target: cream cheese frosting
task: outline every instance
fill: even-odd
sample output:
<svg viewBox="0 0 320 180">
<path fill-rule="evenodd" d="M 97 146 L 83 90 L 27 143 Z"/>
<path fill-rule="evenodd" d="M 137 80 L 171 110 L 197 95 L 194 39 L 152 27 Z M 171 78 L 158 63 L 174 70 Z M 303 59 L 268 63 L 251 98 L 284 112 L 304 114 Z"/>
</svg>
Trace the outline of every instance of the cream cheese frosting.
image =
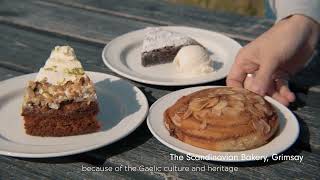
<svg viewBox="0 0 320 180">
<path fill-rule="evenodd" d="M 80 62 L 77 58 L 75 54 L 74 49 L 69 46 L 57 46 L 52 50 L 51 54 L 45 64 L 39 71 L 38 75 L 36 77 L 36 81 L 40 82 L 41 81 L 45 80 L 49 83 L 55 85 L 62 85 L 69 81 L 75 81 L 75 80 L 85 76 L 85 74 L 82 66 Z"/>
</svg>

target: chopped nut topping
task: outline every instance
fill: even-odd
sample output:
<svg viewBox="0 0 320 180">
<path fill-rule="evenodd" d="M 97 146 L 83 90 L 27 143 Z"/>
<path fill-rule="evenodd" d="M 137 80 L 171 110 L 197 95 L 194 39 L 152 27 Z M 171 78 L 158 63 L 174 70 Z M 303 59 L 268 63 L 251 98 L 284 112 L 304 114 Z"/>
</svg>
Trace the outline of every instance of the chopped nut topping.
<svg viewBox="0 0 320 180">
<path fill-rule="evenodd" d="M 63 85 L 53 85 L 48 83 L 44 80 L 40 82 L 35 82 L 33 81 L 29 82 L 26 92 L 25 96 L 25 100 L 24 104 L 29 107 L 42 105 L 40 106 L 47 106 L 53 109 L 58 109 L 61 103 L 65 101 L 92 101 L 96 99 L 96 95 L 94 86 L 88 77 L 82 77 L 74 82 L 70 81 Z M 87 84 L 84 87 L 83 84 Z"/>
</svg>

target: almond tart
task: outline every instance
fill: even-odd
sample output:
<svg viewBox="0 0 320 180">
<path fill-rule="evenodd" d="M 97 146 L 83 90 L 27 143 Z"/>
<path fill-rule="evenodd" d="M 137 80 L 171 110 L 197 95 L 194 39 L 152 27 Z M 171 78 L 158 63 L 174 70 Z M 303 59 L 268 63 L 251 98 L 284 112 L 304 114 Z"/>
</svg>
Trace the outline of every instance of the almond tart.
<svg viewBox="0 0 320 180">
<path fill-rule="evenodd" d="M 278 129 L 279 123 L 278 117 L 274 107 L 262 97 L 245 89 L 229 87 L 221 87 L 217 88 L 211 88 L 198 91 L 181 98 L 172 106 L 167 109 L 164 113 L 164 122 L 166 127 L 172 136 L 188 144 L 205 149 L 217 151 L 237 151 L 253 149 L 268 143 L 273 137 Z"/>
</svg>

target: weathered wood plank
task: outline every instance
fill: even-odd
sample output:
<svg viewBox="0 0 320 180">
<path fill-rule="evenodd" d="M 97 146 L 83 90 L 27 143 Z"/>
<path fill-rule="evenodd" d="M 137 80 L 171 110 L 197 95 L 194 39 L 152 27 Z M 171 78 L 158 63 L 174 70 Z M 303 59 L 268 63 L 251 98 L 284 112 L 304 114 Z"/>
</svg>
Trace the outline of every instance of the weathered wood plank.
<svg viewBox="0 0 320 180">
<path fill-rule="evenodd" d="M 79 57 L 81 61 L 89 66 L 88 69 L 91 70 L 104 71 L 108 71 L 101 61 L 100 54 L 104 45 L 87 45 L 92 48 L 87 48 L 87 46 L 83 43 L 66 38 L 66 39 L 53 36 L 49 36 L 32 32 L 29 32 L 25 30 L 20 30 L 10 26 L 4 25 L 0 25 L 0 30 L 1 34 L 6 34 L 6 36 L 0 36 L 0 47 L 1 51 L 0 56 L 0 66 L 11 67 L 11 68 L 21 70 L 20 66 L 26 69 L 31 72 L 36 72 L 45 62 L 54 46 L 68 44 L 75 48 Z"/>
<path fill-rule="evenodd" d="M 24 29 L 17 29 L 14 27 L 0 24 L 0 33 L 7 35 L 5 36 L 0 36 L 0 67 L 4 67 L 21 72 L 31 73 L 32 72 L 37 72 L 39 68 L 43 66 L 51 51 L 54 46 L 67 44 L 73 47 L 86 70 L 93 71 L 102 72 L 118 76 L 110 70 L 104 65 L 101 57 L 101 53 L 104 45 L 96 44 L 88 44 L 68 38 L 62 38 L 51 35 L 34 32 L 30 32 Z M 145 93 L 149 95 L 149 103 L 153 103 L 158 98 L 171 91 L 177 88 L 168 88 L 156 86 L 151 86 L 145 87 L 141 84 L 133 82 L 136 85 L 142 89 Z"/>
<path fill-rule="evenodd" d="M 58 3 L 33 0 L 27 1 L 7 0 L 3 0 L 0 9 L 0 22 L 10 24 L 19 27 L 27 28 L 31 30 L 58 35 L 62 35 L 66 38 L 75 38 L 81 40 L 103 44 L 121 34 L 134 30 L 143 28 L 148 26 L 161 25 L 185 25 L 199 27 L 223 32 L 231 37 L 244 41 L 252 40 L 253 39 L 242 35 L 235 35 L 243 32 L 239 28 L 243 26 L 245 30 L 251 29 L 242 25 L 237 29 L 235 25 L 228 24 L 224 24 L 225 20 L 214 20 L 210 23 L 206 21 L 197 20 L 193 21 L 191 17 L 187 19 L 193 22 L 187 23 L 183 23 L 188 21 L 183 20 L 184 17 L 176 16 L 181 18 L 175 23 L 164 24 L 140 20 L 137 18 L 127 18 L 129 15 L 121 11 L 122 7 L 111 12 L 118 12 L 125 15 L 120 15 L 112 13 L 105 13 L 103 9 L 93 10 L 89 10 L 70 5 L 67 7 Z M 260 34 L 268 28 L 264 28 L 263 30 L 258 30 L 254 29 L 253 32 Z M 234 34 L 230 34 L 228 29 L 232 28 L 230 29 L 235 29 Z M 112 7 L 114 5 L 106 4 L 101 6 Z M 251 22 L 251 25 L 257 21 L 252 21 L 246 20 L 247 23 Z M 234 23 L 239 23 L 236 19 Z M 130 9 L 124 10 L 130 12 Z M 220 22 L 217 24 L 213 23 L 215 22 Z M 152 17 L 152 18 L 157 19 L 156 17 Z M 173 14 L 172 17 L 176 17 Z"/>
<path fill-rule="evenodd" d="M 264 162 L 234 163 L 225 163 L 202 161 L 176 161 L 170 160 L 170 153 L 180 154 L 160 144 L 146 129 L 145 122 L 141 127 L 126 138 L 106 147 L 80 155 L 57 158 L 43 159 L 25 159 L 0 156 L 0 173 L 6 180 L 7 177 L 18 178 L 24 176 L 27 178 L 34 179 L 34 176 L 53 179 L 80 179 L 101 179 L 105 178 L 112 179 L 139 179 L 144 178 L 151 179 L 164 179 L 169 177 L 173 178 L 192 179 L 210 179 L 214 178 L 221 179 L 230 178 L 253 179 L 280 179 L 287 178 L 289 173 L 291 177 L 313 179 L 317 179 L 320 165 L 319 161 L 320 155 L 303 151 L 301 152 L 288 152 L 284 154 L 299 154 L 305 157 L 301 163 L 294 161 Z M 160 167 L 196 167 L 208 166 L 217 168 L 234 167 L 238 167 L 238 172 L 228 172 L 224 171 L 210 172 L 206 171 L 202 172 L 194 172 L 190 171 L 178 172 L 152 172 L 148 171 L 144 172 L 139 171 L 123 172 L 81 172 L 82 167 L 116 167 L 123 166 L 137 167 L 142 166 L 147 167 L 151 167 L 155 166 Z"/>
<path fill-rule="evenodd" d="M 147 176 L 141 173 L 126 173 L 113 171 L 109 172 L 97 171 L 88 171 L 88 167 L 92 167 L 92 165 L 85 163 L 81 162 L 76 156 L 71 156 L 58 158 L 42 159 L 30 159 L 14 158 L 10 157 L 0 156 L 0 178 L 3 179 L 67 179 L 112 179 L 116 180 L 121 179 L 150 179 L 152 176 Z M 155 175 L 154 179 L 157 179 Z"/>
<path fill-rule="evenodd" d="M 78 8 L 67 7 L 50 3 L 45 3 L 34 0 L 28 1 L 6 0 L 2 0 L 0 8 L 0 22 L 6 23 L 27 28 L 45 33 L 48 33 L 65 36 L 62 38 L 70 37 L 101 44 L 106 44 L 106 42 L 121 34 L 134 30 L 140 29 L 152 25 L 152 24 L 115 16 L 107 16 L 104 14 L 88 11 L 79 10 Z"/>
<path fill-rule="evenodd" d="M 200 167 L 205 166 L 218 167 L 222 166 L 233 167 L 239 167 L 239 171 L 231 173 L 229 172 L 196 172 L 198 173 L 190 172 L 169 172 L 159 173 L 164 177 L 171 176 L 186 179 L 207 179 L 218 178 L 228 179 L 232 178 L 255 179 L 278 179 L 287 178 L 289 173 L 291 177 L 313 179 L 318 176 L 319 166 L 319 161 L 320 155 L 303 151 L 302 152 L 290 151 L 285 152 L 284 154 L 299 154 L 304 156 L 302 163 L 294 161 L 289 161 L 281 162 L 271 161 L 267 163 L 262 162 L 236 163 L 225 163 L 202 161 L 174 161 L 170 160 L 170 153 L 180 154 L 160 144 L 156 139 L 152 138 L 150 132 L 145 131 L 145 129 L 140 127 L 139 129 L 125 139 L 118 142 L 107 147 L 86 153 L 94 158 L 102 160 L 96 165 L 103 164 L 106 166 L 111 162 L 119 165 L 134 166 L 138 167 L 142 165 L 146 167 L 151 167 L 154 165 L 162 167 L 172 166 L 174 165 L 178 167 Z"/>
<path fill-rule="evenodd" d="M 320 153 L 320 132 L 319 134 L 320 122 L 319 120 L 320 116 L 319 112 L 320 104 L 320 78 L 320 57 L 318 52 L 313 60 L 304 70 L 299 73 L 295 75 L 291 81 L 292 88 L 296 94 L 297 99 L 292 107 L 300 123 L 301 134 L 300 137 L 301 145 L 310 151 Z"/>
<path fill-rule="evenodd" d="M 36 173 L 45 178 L 70 178 L 74 179 L 83 178 L 92 179 L 90 178 L 102 179 L 107 177 L 111 179 L 126 178 L 156 177 L 157 178 L 165 177 L 194 178 L 200 179 L 223 178 L 231 178 L 235 177 L 240 178 L 286 178 L 288 174 L 298 178 L 317 178 L 319 170 L 319 154 L 301 151 L 301 142 L 297 143 L 294 148 L 290 148 L 288 154 L 300 154 L 306 156 L 302 164 L 290 161 L 275 163 L 264 164 L 260 162 L 241 164 L 210 163 L 203 161 L 190 162 L 186 161 L 178 161 L 174 162 L 169 160 L 169 153 L 174 151 L 160 144 L 150 133 L 144 123 L 137 131 L 121 141 L 107 147 L 80 155 L 76 158 L 75 162 L 62 162 L 58 163 L 51 159 L 43 161 L 41 160 L 30 160 L 2 157 L 0 161 L 0 167 L 5 167 L 10 166 L 2 172 L 0 169 L 0 175 L 5 174 L 4 179 L 9 176 L 16 178 L 21 174 L 33 180 Z M 86 69 L 91 70 L 105 72 L 111 72 L 103 64 L 101 58 L 101 51 L 103 46 L 99 44 L 87 44 L 65 36 L 58 36 L 46 33 L 39 33 L 31 32 L 25 29 L 17 29 L 13 27 L 5 25 L 0 25 L 0 32 L 7 35 L 0 37 L 0 60 L 4 66 L 13 69 L 20 69 L 19 65 L 36 72 L 40 66 L 42 66 L 52 47 L 57 44 L 69 44 L 75 48 Z M 122 164 L 136 166 L 142 165 L 153 166 L 151 165 L 166 166 L 173 164 L 180 166 L 200 166 L 205 165 L 218 166 L 222 165 L 231 166 L 241 166 L 239 172 L 234 173 L 218 172 L 211 173 L 207 172 L 196 173 L 190 172 L 170 173 L 172 172 L 158 173 L 145 172 L 137 173 L 108 173 L 98 172 L 84 173 L 79 171 L 82 165 L 87 165 L 87 163 L 94 164 L 102 164 L 106 166 L 117 166 Z M 306 99 L 307 106 L 303 107 L 306 111 L 306 116 L 301 117 L 309 130 L 309 139 L 301 139 L 302 143 L 309 145 L 310 140 L 311 151 L 317 151 L 319 143 L 318 125 L 314 123 L 319 104 L 315 102 L 310 103 L 308 95 Z M 154 101 L 165 94 L 176 89 L 163 87 L 145 85 L 139 83 L 135 83 L 146 93 L 150 102 Z M 316 92 L 316 88 L 311 88 L 312 92 Z M 86 162 L 81 164 L 77 161 Z M 64 157 L 58 159 L 60 162 Z M 10 64 L 4 65 L 7 61 Z M 307 109 L 310 104 L 311 108 Z"/>
<path fill-rule="evenodd" d="M 308 93 L 303 101 L 304 104 L 305 102 L 305 106 L 301 107 L 300 107 L 295 111 L 296 115 L 299 119 L 302 132 L 300 136 L 300 140 L 304 143 L 309 141 L 309 144 L 303 144 L 306 148 L 310 148 L 310 151 L 316 152 L 320 153 L 320 138 L 312 138 L 312 136 L 315 137 L 320 137 L 320 122 L 319 120 L 320 116 L 318 112 L 319 112 L 320 104 L 320 90 L 319 92 L 320 86 L 313 86 L 308 92 Z M 310 147 L 307 146 L 309 145 Z"/>
<path fill-rule="evenodd" d="M 272 26 L 273 21 L 267 19 L 245 16 L 240 16 L 235 14 L 218 12 L 179 4 L 180 5 L 172 4 L 163 0 L 136 0 L 138 1 L 124 0 L 120 1 L 114 0 L 105 1 L 93 0 L 61 0 L 55 1 L 49 0 L 50 2 L 95 12 L 99 12 L 108 15 L 113 15 L 130 18 L 135 20 L 147 22 L 159 25 L 170 25 L 175 24 L 199 27 L 225 33 L 231 37 L 250 41 Z"/>
<path fill-rule="evenodd" d="M 89 70 L 109 73 L 114 75 L 103 63 L 101 57 L 101 52 L 104 45 L 94 44 L 88 44 L 70 39 L 62 39 L 59 37 L 36 33 L 34 32 L 30 32 L 24 29 L 19 29 L 6 25 L 0 25 L 0 31 L 7 36 L 0 36 L 0 48 L 2 52 L 0 55 L 0 64 L 4 62 L 8 62 L 31 69 L 34 73 L 41 67 L 49 55 L 50 51 L 55 45 L 62 44 L 68 44 L 75 48 L 78 56 L 86 69 Z M 179 89 L 184 87 L 170 87 L 172 88 L 157 86 L 148 85 L 137 83 L 133 83 L 142 89 L 147 96 L 150 104 L 151 104 L 157 99 L 171 91 Z M 311 128 L 307 127 L 314 124 L 314 119 L 309 117 L 303 117 L 302 123 L 307 125 L 305 129 L 303 129 L 302 134 L 306 131 L 310 133 L 309 138 L 302 138 L 301 142 L 306 145 L 302 147 L 308 146 L 312 142 L 310 148 L 315 151 L 318 151 L 319 143 L 319 134 L 316 128 Z M 308 73 L 304 78 L 310 78 L 313 74 Z M 224 84 L 223 80 L 216 83 L 217 84 Z"/>
</svg>

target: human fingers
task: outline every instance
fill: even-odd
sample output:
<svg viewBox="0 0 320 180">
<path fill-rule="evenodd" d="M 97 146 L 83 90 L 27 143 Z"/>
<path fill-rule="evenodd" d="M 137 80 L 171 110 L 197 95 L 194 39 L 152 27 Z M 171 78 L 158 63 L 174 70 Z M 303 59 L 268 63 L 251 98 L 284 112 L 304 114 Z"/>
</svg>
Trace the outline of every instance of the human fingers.
<svg viewBox="0 0 320 180">
<path fill-rule="evenodd" d="M 290 102 L 289 102 L 287 98 L 281 95 L 278 91 L 274 91 L 270 96 L 274 99 L 281 103 L 282 104 L 286 106 L 288 106 Z"/>
<path fill-rule="evenodd" d="M 293 92 L 288 88 L 288 84 L 286 83 L 287 82 L 281 79 L 277 79 L 275 83 L 276 83 L 276 88 L 280 95 L 288 100 L 288 102 L 294 102 L 295 100 L 295 96 Z"/>
<path fill-rule="evenodd" d="M 258 70 L 255 74 L 255 76 L 252 80 L 251 82 L 246 88 L 251 91 L 263 96 L 266 94 L 272 85 L 273 81 L 273 74 L 275 71 L 278 65 L 278 64 L 276 61 L 270 60 L 265 59 L 260 65 Z"/>
<path fill-rule="evenodd" d="M 246 60 L 242 59 L 242 57 L 237 56 L 237 58 L 231 69 L 231 70 L 228 75 L 226 82 L 227 82 L 227 86 L 238 87 L 244 87 L 244 83 L 247 76 L 247 74 L 253 73 L 258 69 L 258 65 L 250 62 L 248 59 L 246 63 Z"/>
</svg>

